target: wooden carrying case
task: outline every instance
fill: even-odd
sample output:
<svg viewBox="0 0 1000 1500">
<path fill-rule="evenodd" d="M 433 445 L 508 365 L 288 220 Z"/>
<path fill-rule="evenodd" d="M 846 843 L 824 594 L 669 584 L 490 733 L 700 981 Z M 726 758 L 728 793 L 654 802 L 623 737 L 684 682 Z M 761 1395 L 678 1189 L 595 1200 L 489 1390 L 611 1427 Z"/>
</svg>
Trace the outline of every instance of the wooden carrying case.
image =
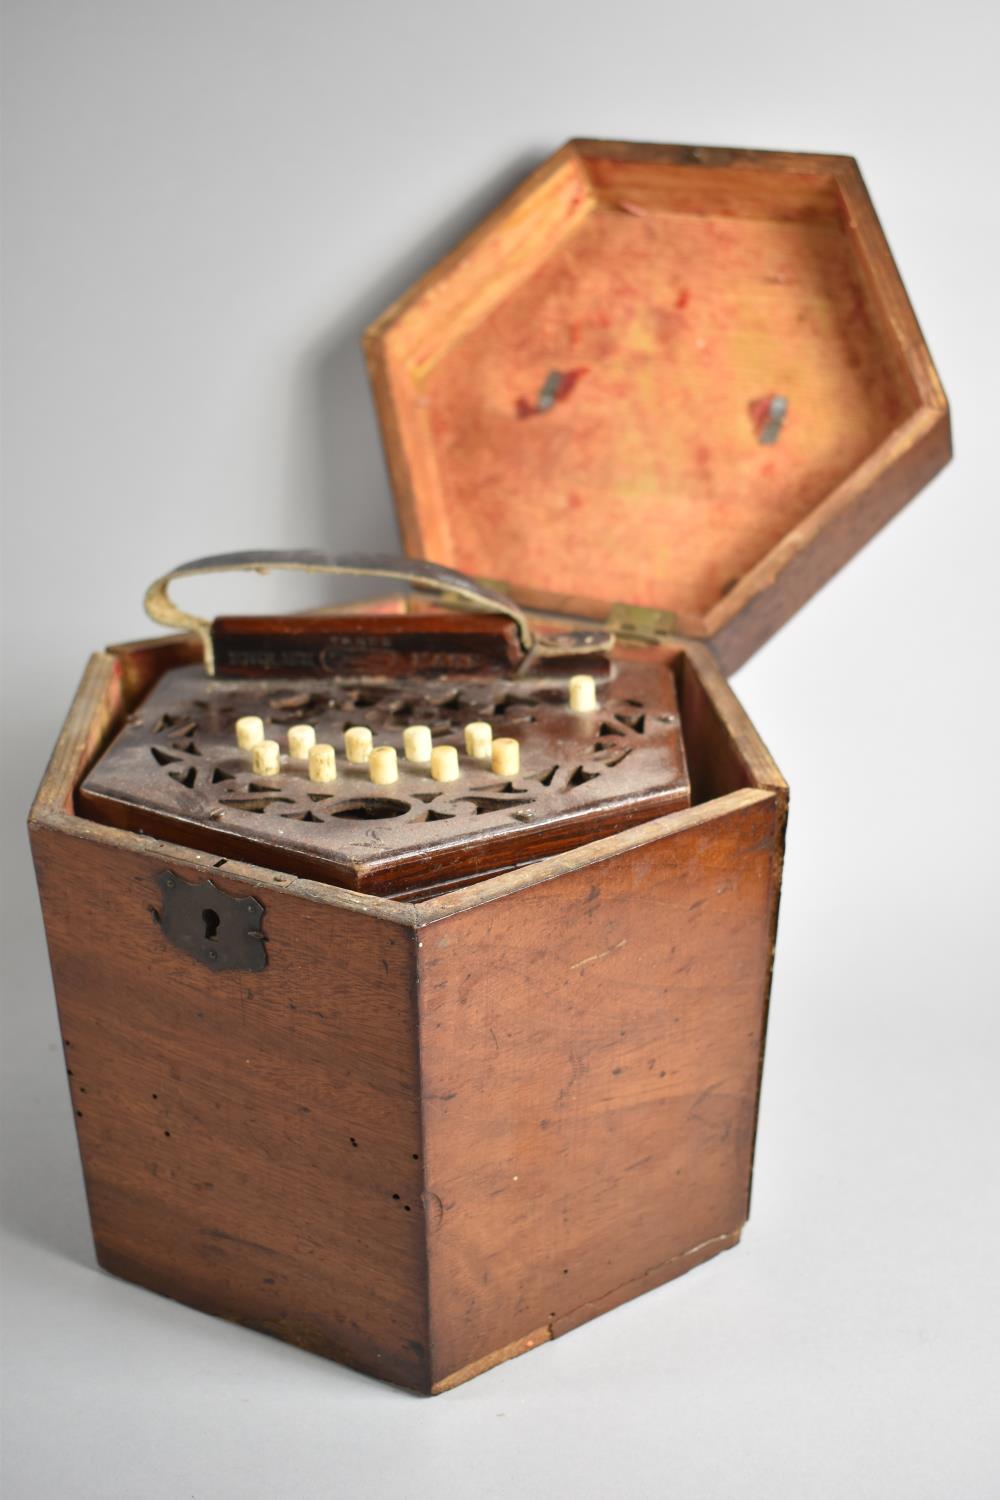
<svg viewBox="0 0 1000 1500">
<path fill-rule="evenodd" d="M 606 622 L 657 650 L 675 671 L 694 805 L 422 901 L 367 895 L 92 822 L 77 813 L 76 790 L 111 737 L 167 669 L 198 658 L 192 636 L 111 647 L 92 656 L 31 813 L 31 830 L 98 1261 L 110 1272 L 420 1392 L 440 1392 L 679 1274 L 738 1241 L 747 1213 L 788 790 L 725 679 L 948 460 L 948 406 L 857 169 L 851 159 L 577 141 L 563 148 L 368 332 L 367 348 L 407 550 L 494 581 L 532 608 Z M 168 942 L 157 919 L 165 879 L 193 883 L 261 908 L 267 965 L 216 973 Z"/>
</svg>

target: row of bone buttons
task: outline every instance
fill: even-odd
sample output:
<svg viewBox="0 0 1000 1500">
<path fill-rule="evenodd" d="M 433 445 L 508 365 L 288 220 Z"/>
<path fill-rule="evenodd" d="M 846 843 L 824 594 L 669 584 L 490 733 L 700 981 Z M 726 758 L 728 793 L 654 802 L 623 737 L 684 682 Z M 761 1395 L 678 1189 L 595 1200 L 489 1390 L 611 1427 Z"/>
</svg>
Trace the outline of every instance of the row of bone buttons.
<svg viewBox="0 0 1000 1500">
<path fill-rule="evenodd" d="M 432 779 L 443 783 L 461 779 L 459 752 L 453 745 L 434 745 L 430 729 L 423 725 L 410 725 L 404 731 L 404 757 L 410 765 L 429 768 Z M 344 750 L 349 764 L 367 766 L 370 779 L 375 785 L 391 785 L 398 780 L 399 772 L 396 748 L 388 745 L 375 746 L 370 728 L 354 725 L 344 731 Z M 465 726 L 464 737 L 467 755 L 478 762 L 488 761 L 494 774 L 515 776 L 520 770 L 520 745 L 514 737 L 493 737 L 491 725 L 478 721 Z M 323 783 L 336 780 L 336 752 L 332 744 L 317 742 L 314 726 L 302 724 L 290 727 L 288 734 L 288 758 L 307 762 L 310 780 Z M 281 771 L 281 748 L 277 740 L 266 739 L 263 722 L 258 716 L 239 717 L 235 726 L 237 746 L 250 753 L 254 775 L 275 776 Z"/>
<path fill-rule="evenodd" d="M 434 781 L 451 782 L 461 778 L 458 750 L 452 745 L 434 745 L 429 726 L 412 724 L 403 731 L 403 753 L 408 764 L 428 768 Z M 492 772 L 508 777 L 520 773 L 520 746 L 516 738 L 494 737 L 490 723 L 478 721 L 468 723 L 464 729 L 465 750 L 470 759 L 490 762 Z M 370 728 L 356 725 L 344 730 L 344 748 L 348 763 L 367 766 L 372 783 L 389 786 L 397 781 L 399 774 L 397 752 L 393 746 L 375 746 Z M 288 755 L 292 760 L 307 761 L 310 780 L 324 784 L 336 780 L 336 751 L 330 743 L 317 742 L 315 727 L 302 723 L 288 728 Z M 235 730 L 238 747 L 251 753 L 254 775 L 277 775 L 281 770 L 281 748 L 277 741 L 266 738 L 262 718 L 249 714 L 236 720 Z M 580 674 L 570 677 L 568 699 L 572 713 L 593 713 L 597 707 L 596 683 L 592 675 Z"/>
</svg>

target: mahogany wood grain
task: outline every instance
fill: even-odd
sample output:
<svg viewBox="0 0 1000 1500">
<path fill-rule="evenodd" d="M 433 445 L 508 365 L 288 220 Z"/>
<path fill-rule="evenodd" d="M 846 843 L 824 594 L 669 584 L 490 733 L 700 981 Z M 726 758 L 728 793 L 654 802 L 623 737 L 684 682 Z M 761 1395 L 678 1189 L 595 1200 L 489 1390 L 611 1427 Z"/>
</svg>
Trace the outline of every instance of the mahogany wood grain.
<svg viewBox="0 0 1000 1500">
<path fill-rule="evenodd" d="M 417 904 L 361 894 L 93 823 L 71 812 L 74 787 L 134 702 L 125 685 L 155 672 L 149 643 L 93 657 L 32 811 L 31 829 L 98 1259 L 107 1269 L 149 1288 L 422 1392 L 445 1390 L 734 1244 L 745 1218 L 780 868 L 785 785 L 706 649 L 681 641 L 665 648 L 693 708 L 688 754 L 709 761 L 701 804 Z M 214 973 L 169 944 L 154 917 L 162 871 L 261 901 L 269 962 L 263 971 Z M 164 667 L 177 664 L 176 642 L 158 652 Z"/>
<path fill-rule="evenodd" d="M 560 1333 L 736 1242 L 746 1216 L 782 814 L 775 794 L 757 790 L 711 824 L 691 828 L 424 929 L 419 976 L 421 1057 L 427 1187 L 432 1373 L 436 1382 L 515 1338 Z"/>
<path fill-rule="evenodd" d="M 210 973 L 168 943 L 150 913 L 160 898 L 155 876 L 170 865 L 158 854 L 113 850 L 41 829 L 35 837 L 35 854 L 98 1259 L 107 1268 L 170 1296 L 411 1387 L 426 1385 L 427 1351 L 419 1092 L 414 1020 L 414 944 L 409 929 L 276 891 L 267 896 L 264 924 L 271 960 L 261 973 Z M 243 887 L 212 870 L 216 885 L 237 895 Z"/>
<path fill-rule="evenodd" d="M 492 671 L 498 674 L 516 667 L 524 657 L 515 623 L 495 615 L 439 612 L 426 615 L 361 614 L 337 616 L 310 614 L 278 616 L 228 616 L 215 619 L 212 626 L 215 672 L 218 677 L 345 676 L 399 678 L 448 672 Z"/>
</svg>

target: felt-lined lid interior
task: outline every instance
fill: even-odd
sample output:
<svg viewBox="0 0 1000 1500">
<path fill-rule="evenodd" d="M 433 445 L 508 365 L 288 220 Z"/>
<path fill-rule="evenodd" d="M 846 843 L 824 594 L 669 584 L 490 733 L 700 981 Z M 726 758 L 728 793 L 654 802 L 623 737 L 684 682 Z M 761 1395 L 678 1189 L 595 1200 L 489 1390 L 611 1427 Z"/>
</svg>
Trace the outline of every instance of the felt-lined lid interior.
<svg viewBox="0 0 1000 1500">
<path fill-rule="evenodd" d="M 619 602 L 673 611 L 683 632 L 710 637 L 775 578 L 775 564 L 791 538 L 807 544 L 830 500 L 862 493 L 865 465 L 878 468 L 931 402 L 939 416 L 945 402 L 855 167 L 843 158 L 798 158 L 577 142 L 562 150 L 370 330 L 368 344 L 407 549 L 475 575 L 503 581 L 526 602 L 598 613 Z M 871 215 L 860 232 L 852 198 Z"/>
</svg>

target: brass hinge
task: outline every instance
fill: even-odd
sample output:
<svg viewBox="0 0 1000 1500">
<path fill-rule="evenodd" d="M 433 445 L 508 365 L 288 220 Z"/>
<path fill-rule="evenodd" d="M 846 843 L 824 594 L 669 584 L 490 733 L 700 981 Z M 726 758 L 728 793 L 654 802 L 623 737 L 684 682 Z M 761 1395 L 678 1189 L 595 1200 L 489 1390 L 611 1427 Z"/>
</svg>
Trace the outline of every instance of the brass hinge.
<svg viewBox="0 0 1000 1500">
<path fill-rule="evenodd" d="M 620 639 L 656 644 L 674 635 L 678 626 L 675 612 L 659 610 L 651 607 L 622 604 L 612 605 L 607 618 L 607 626 Z"/>
</svg>

